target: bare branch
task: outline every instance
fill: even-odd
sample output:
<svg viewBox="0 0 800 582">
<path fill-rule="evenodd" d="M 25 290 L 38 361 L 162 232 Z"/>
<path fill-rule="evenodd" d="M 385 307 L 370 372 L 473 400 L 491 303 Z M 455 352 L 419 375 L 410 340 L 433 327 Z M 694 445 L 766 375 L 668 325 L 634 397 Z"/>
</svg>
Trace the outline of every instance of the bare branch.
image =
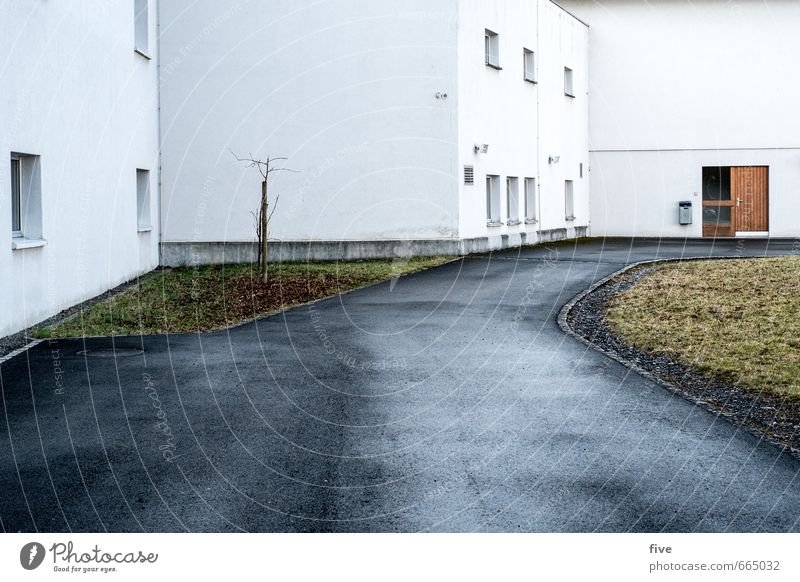
<svg viewBox="0 0 800 582">
<path fill-rule="evenodd" d="M 275 212 L 277 208 L 278 203 L 280 199 L 280 195 L 277 195 L 274 203 L 272 206 L 272 211 L 269 213 L 268 218 L 268 223 L 271 222 L 272 217 Z"/>
<path fill-rule="evenodd" d="M 251 154 L 249 158 L 243 158 L 239 157 L 236 153 L 229 149 L 229 151 L 234 157 L 237 161 L 244 162 L 249 162 L 248 167 L 255 165 L 258 161 L 253 158 Z"/>
<path fill-rule="evenodd" d="M 286 168 L 272 168 L 266 173 L 270 174 L 274 172 L 285 172 L 298 173 L 302 173 L 298 170 L 297 170 Z"/>
<path fill-rule="evenodd" d="M 247 163 L 247 168 L 257 168 L 263 179 L 268 179 L 269 175 L 275 172 L 279 172 L 302 173 L 299 171 L 288 168 L 271 168 L 272 164 L 277 161 L 288 161 L 288 157 L 277 157 L 273 158 L 268 156 L 265 160 L 256 158 L 251 152 L 247 158 L 239 157 L 236 153 L 231 150 L 229 150 L 237 161 Z"/>
</svg>

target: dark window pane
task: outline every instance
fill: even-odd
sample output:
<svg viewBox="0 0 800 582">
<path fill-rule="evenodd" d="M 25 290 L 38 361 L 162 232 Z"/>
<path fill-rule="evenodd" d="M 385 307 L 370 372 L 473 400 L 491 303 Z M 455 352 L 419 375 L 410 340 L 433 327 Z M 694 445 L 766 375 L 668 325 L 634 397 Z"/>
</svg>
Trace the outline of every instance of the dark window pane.
<svg viewBox="0 0 800 582">
<path fill-rule="evenodd" d="M 706 201 L 727 201 L 731 200 L 731 183 L 730 176 L 731 174 L 730 167 L 709 167 L 703 169 L 703 199 Z"/>
<path fill-rule="evenodd" d="M 17 232 L 21 231 L 20 201 L 20 161 L 17 159 L 11 159 L 11 166 L 12 218 L 12 231 Z"/>
<path fill-rule="evenodd" d="M 729 226 L 732 221 L 732 207 L 704 207 L 703 212 L 703 223 L 707 225 L 714 225 Z"/>
</svg>

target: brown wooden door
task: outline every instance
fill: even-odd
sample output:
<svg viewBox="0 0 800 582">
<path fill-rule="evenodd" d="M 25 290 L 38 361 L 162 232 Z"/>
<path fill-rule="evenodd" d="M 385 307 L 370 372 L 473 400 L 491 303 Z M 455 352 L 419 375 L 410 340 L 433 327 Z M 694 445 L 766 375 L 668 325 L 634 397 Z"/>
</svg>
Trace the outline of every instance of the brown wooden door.
<svg viewBox="0 0 800 582">
<path fill-rule="evenodd" d="M 769 168 L 765 166 L 753 166 L 751 167 L 731 167 L 731 191 L 734 204 L 735 226 L 735 232 L 769 232 Z"/>
</svg>

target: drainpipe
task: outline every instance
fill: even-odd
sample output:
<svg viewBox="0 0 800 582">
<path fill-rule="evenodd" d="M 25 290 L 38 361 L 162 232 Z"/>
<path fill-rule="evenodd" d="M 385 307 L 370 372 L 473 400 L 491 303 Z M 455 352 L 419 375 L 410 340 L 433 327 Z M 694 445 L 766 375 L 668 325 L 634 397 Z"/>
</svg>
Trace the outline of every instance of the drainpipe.
<svg viewBox="0 0 800 582">
<path fill-rule="evenodd" d="M 156 53 L 157 64 L 156 69 L 157 73 L 156 78 L 157 118 L 158 177 L 158 222 L 159 226 L 158 235 L 158 265 L 163 266 L 163 253 L 162 249 L 164 225 L 163 220 L 163 190 L 162 167 L 162 146 L 161 103 L 161 48 L 160 25 L 160 0 L 155 0 L 156 26 L 156 40 L 157 44 Z"/>
<path fill-rule="evenodd" d="M 536 9 L 536 23 L 537 27 L 536 36 L 536 47 L 537 53 L 536 64 L 536 78 L 537 82 L 536 91 L 536 145 L 537 167 L 536 192 L 536 198 L 538 229 L 540 233 L 543 229 L 543 223 L 541 196 L 542 191 L 541 184 L 541 158 L 540 151 L 541 129 L 540 102 L 540 94 L 542 85 L 539 75 L 542 52 L 542 48 L 540 44 L 540 32 L 541 28 L 540 15 L 540 8 L 542 0 L 537 0 Z M 540 236 L 537 232 L 537 244 L 539 241 Z"/>
</svg>

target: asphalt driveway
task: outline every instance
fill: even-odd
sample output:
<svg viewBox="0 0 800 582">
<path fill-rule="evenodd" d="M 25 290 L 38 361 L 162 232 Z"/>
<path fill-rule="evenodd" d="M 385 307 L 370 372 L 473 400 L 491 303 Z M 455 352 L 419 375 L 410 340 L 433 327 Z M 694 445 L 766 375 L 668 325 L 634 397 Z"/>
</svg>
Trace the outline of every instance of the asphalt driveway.
<svg viewBox="0 0 800 582">
<path fill-rule="evenodd" d="M 671 243 L 614 241 L 510 252 L 466 260 L 305 307 L 232 330 L 205 335 L 46 342 L 0 366 L 0 525 L 4 531 L 481 531 L 504 532 L 800 531 L 800 462 L 719 417 L 684 401 L 561 333 L 555 321 L 561 307 L 589 285 L 635 260 L 685 256 L 789 254 L 798 250 L 790 243 Z"/>
</svg>

